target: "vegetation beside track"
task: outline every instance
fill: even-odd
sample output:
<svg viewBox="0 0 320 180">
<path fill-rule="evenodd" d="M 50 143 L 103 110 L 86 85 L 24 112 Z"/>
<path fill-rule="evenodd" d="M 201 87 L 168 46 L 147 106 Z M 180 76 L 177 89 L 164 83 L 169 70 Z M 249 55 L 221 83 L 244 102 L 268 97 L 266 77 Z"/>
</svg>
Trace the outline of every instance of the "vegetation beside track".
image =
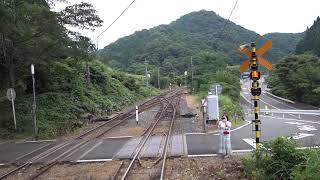
<svg viewBox="0 0 320 180">
<path fill-rule="evenodd" d="M 109 114 L 113 112 L 121 110 L 123 107 L 133 103 L 140 99 L 148 96 L 157 94 L 158 90 L 151 88 L 146 88 L 143 77 L 130 75 L 108 68 L 98 61 L 90 62 L 91 72 L 91 84 L 86 83 L 86 79 L 83 74 L 85 66 L 81 64 L 74 66 L 75 60 L 70 59 L 65 63 L 51 63 L 48 73 L 47 83 L 49 88 L 46 92 L 39 93 L 37 96 L 37 118 L 39 130 L 39 134 L 41 138 L 50 138 L 70 132 L 82 126 L 93 115 L 97 116 Z M 30 93 L 25 95 L 18 95 L 16 101 L 16 109 L 18 133 L 14 133 L 11 107 L 11 103 L 6 99 L 2 100 L 0 104 L 0 111 L 1 115 L 0 119 L 1 125 L 0 133 L 2 138 L 8 138 L 26 136 L 32 134 L 32 117 L 31 113 L 32 97 Z"/>
<path fill-rule="evenodd" d="M 58 12 L 52 10 L 56 1 L 0 1 L 0 115 L 0 138 L 24 138 L 33 133 L 31 112 L 32 104 L 32 81 L 30 73 L 30 64 L 34 64 L 35 70 L 35 79 L 37 99 L 37 120 L 40 138 L 49 138 L 70 132 L 83 125 L 88 115 L 96 115 L 109 114 L 120 109 L 124 106 L 132 103 L 141 98 L 157 93 L 153 88 L 146 89 L 142 77 L 125 74 L 108 68 L 97 60 L 95 56 L 96 52 L 95 46 L 88 37 L 83 36 L 79 33 L 66 28 L 69 27 L 92 30 L 101 26 L 103 21 L 98 17 L 97 12 L 92 5 L 84 2 L 72 5 L 66 5 L 65 9 Z M 14 131 L 11 103 L 4 97 L 8 88 L 14 88 L 17 93 L 16 103 L 17 131 Z"/>
<path fill-rule="evenodd" d="M 320 176 L 320 151 L 317 149 L 304 149 L 306 150 L 297 149 L 297 143 L 293 140 L 286 137 L 279 137 L 263 144 L 265 148 L 262 148 L 258 151 L 253 152 L 253 154 L 242 159 L 242 160 L 246 174 L 249 178 L 254 179 L 268 180 L 291 179 L 303 180 L 306 179 L 318 179 Z"/>
</svg>

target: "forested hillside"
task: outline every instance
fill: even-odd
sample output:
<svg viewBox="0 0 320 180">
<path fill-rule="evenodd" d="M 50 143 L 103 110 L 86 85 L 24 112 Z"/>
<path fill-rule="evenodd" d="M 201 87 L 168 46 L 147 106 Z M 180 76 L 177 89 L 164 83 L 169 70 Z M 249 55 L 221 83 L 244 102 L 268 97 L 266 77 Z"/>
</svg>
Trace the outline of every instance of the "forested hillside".
<svg viewBox="0 0 320 180">
<path fill-rule="evenodd" d="M 96 60 L 95 53 L 95 46 L 90 43 L 90 39 L 67 29 L 66 26 L 84 29 L 92 29 L 101 26 L 102 21 L 97 15 L 91 4 L 84 3 L 68 6 L 60 12 L 53 12 L 47 2 L 55 2 L 43 0 L 31 1 L 25 0 L 17 1 L 0 1 L 0 8 L 0 115 L 0 138 L 21 137 L 28 137 L 32 132 L 32 82 L 30 70 L 30 63 L 35 65 L 35 76 L 37 107 L 37 116 L 39 135 L 43 138 L 52 137 L 70 132 L 87 122 L 87 116 L 110 114 L 145 96 L 151 95 L 152 88 L 145 88 L 144 79 L 113 70 Z M 5 97 L 7 88 L 14 88 L 18 94 L 16 99 L 17 133 L 14 129 L 11 102 Z"/>
<path fill-rule="evenodd" d="M 307 30 L 305 34 L 303 39 L 298 43 L 296 49 L 296 53 L 300 54 L 302 53 L 309 52 L 317 55 L 320 56 L 320 17 L 316 17 L 318 18 L 315 20 L 313 25 L 309 28 Z"/>
<path fill-rule="evenodd" d="M 283 57 L 288 55 L 294 53 L 296 46 L 301 39 L 303 38 L 304 34 L 305 33 L 269 33 L 264 35 L 265 38 L 270 39 L 273 41 L 273 46 L 270 51 L 269 55 L 273 58 L 270 59 L 275 59 L 277 60 L 272 62 L 276 62 Z"/>
<path fill-rule="evenodd" d="M 280 96 L 285 97 L 291 99 L 295 101 L 311 104 L 316 106 L 320 106 L 320 47 L 320 19 L 319 16 L 311 27 L 307 29 L 302 40 L 297 44 L 295 51 L 298 55 L 287 56 L 280 60 L 273 71 L 271 76 L 268 80 L 269 85 L 272 87 L 272 92 Z"/>
<path fill-rule="evenodd" d="M 240 45 L 253 41 L 260 45 L 266 40 L 256 33 L 226 20 L 213 12 L 203 10 L 198 12 L 193 12 L 182 17 L 168 25 L 162 25 L 146 30 L 136 32 L 132 35 L 122 38 L 100 50 L 99 55 L 103 62 L 109 65 L 129 72 L 133 72 L 139 74 L 143 74 L 144 70 L 144 61 L 147 60 L 151 65 L 163 67 L 165 74 L 174 72 L 182 74 L 188 68 L 191 56 L 198 56 L 204 52 L 209 51 L 222 52 L 226 58 L 228 64 L 240 64 L 245 58 L 236 50 Z M 293 52 L 297 41 L 301 38 L 301 34 L 288 34 L 273 33 L 265 35 L 274 41 L 273 48 L 265 57 L 274 62 L 284 55 Z M 225 24 L 226 28 L 222 31 Z"/>
<path fill-rule="evenodd" d="M 294 55 L 288 56 L 279 61 L 274 70 L 271 77 L 269 79 L 269 84 L 272 88 L 272 92 L 282 97 L 285 97 L 294 101 L 308 103 L 316 106 L 320 106 L 320 58 L 314 55 L 306 54 L 300 55 Z"/>
</svg>

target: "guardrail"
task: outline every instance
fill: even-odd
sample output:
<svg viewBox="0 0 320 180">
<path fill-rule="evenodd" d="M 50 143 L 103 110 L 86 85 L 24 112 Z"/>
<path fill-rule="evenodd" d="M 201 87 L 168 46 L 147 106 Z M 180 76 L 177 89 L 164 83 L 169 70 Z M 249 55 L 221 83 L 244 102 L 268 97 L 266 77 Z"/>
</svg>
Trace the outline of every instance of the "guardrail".
<svg viewBox="0 0 320 180">
<path fill-rule="evenodd" d="M 295 110 L 297 111 L 291 110 L 266 110 L 260 109 L 260 112 L 272 113 L 285 114 L 293 114 L 308 115 L 320 115 L 320 111 L 318 110 Z"/>
<path fill-rule="evenodd" d="M 291 100 L 286 99 L 275 95 L 271 93 L 266 90 L 265 91 L 266 94 L 278 99 L 289 103 L 294 104 L 295 102 Z"/>
<path fill-rule="evenodd" d="M 275 114 L 282 114 L 284 119 L 285 114 L 294 115 L 298 115 L 298 118 L 301 119 L 301 115 L 307 115 L 320 116 L 320 110 L 289 110 L 283 109 L 285 110 L 281 109 L 269 109 L 271 110 L 260 109 L 260 112 L 264 113 L 266 115 L 270 115 L 270 112 L 272 117 Z"/>
</svg>

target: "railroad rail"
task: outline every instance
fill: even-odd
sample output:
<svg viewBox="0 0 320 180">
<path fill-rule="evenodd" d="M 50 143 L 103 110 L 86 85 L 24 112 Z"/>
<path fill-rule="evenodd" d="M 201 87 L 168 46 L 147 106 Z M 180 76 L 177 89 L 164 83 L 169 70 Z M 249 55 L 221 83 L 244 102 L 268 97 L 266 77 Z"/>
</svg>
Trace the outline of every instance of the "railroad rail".
<svg viewBox="0 0 320 180">
<path fill-rule="evenodd" d="M 170 122 L 170 126 L 166 136 L 165 144 L 164 145 L 164 149 L 160 159 L 159 160 L 163 159 L 160 174 L 160 179 L 163 179 L 164 177 L 165 168 L 167 155 L 170 139 L 172 133 L 174 122 L 176 115 L 177 111 L 176 107 L 179 103 L 181 92 L 175 92 L 176 94 L 171 97 L 169 101 L 168 98 L 163 97 L 164 101 L 166 102 L 160 112 L 159 116 L 155 119 L 154 123 L 150 124 L 148 131 L 144 136 L 143 140 L 139 145 L 136 150 L 130 162 L 123 175 L 122 176 L 121 180 L 124 180 L 128 175 L 132 168 L 135 161 L 139 159 L 139 155 L 142 149 L 151 136 L 157 126 L 161 120 L 165 118 L 165 113 L 169 112 L 171 113 Z M 123 164 L 122 163 L 119 169 L 118 169 L 114 178 L 115 179 L 118 175 Z M 174 100 L 176 100 L 176 103 L 173 103 Z"/>
<path fill-rule="evenodd" d="M 42 159 L 47 157 L 68 146 L 72 146 L 70 148 L 55 157 L 50 161 L 42 167 L 40 168 L 41 170 L 32 176 L 30 179 L 35 179 L 44 173 L 59 162 L 64 159 L 69 157 L 79 150 L 82 147 L 86 146 L 90 140 L 101 137 L 102 136 L 117 126 L 135 115 L 135 109 L 133 108 L 125 113 L 119 114 L 107 121 L 98 126 L 87 131 L 66 142 L 59 143 L 55 145 L 51 148 L 30 159 L 25 163 L 10 171 L 0 176 L 0 180 L 1 179 L 5 178 L 17 172 L 24 167 L 29 166 Z M 168 92 L 164 93 L 159 96 L 153 98 L 139 105 L 140 109 L 140 112 L 142 112 L 153 107 L 157 105 L 162 101 L 159 100 L 165 96 L 170 98 L 176 96 L 176 91 L 171 91 L 173 92 Z M 77 140 L 85 140 L 73 145 L 72 144 Z M 108 126 L 107 129 L 100 131 L 101 127 L 105 127 Z"/>
</svg>

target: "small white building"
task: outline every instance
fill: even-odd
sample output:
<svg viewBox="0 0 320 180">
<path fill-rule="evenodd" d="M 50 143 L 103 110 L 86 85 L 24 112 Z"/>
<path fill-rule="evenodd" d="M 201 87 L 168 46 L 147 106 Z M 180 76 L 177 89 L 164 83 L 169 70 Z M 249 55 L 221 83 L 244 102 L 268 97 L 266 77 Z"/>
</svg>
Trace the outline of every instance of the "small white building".
<svg viewBox="0 0 320 180">
<path fill-rule="evenodd" d="M 210 123 L 210 121 L 216 122 L 215 121 L 219 120 L 219 108 L 218 95 L 214 95 L 211 93 L 210 92 L 207 98 L 207 112 L 208 114 L 207 119 Z"/>
</svg>

